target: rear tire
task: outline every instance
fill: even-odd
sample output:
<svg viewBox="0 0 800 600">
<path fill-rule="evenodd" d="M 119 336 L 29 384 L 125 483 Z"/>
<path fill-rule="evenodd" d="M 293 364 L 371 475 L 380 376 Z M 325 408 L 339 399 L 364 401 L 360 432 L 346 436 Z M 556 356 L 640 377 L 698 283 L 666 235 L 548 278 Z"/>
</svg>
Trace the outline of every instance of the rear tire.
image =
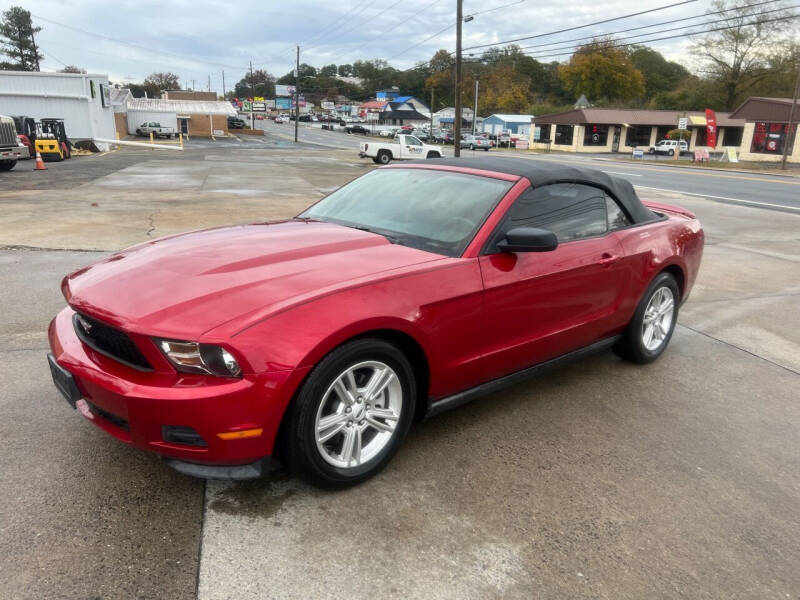
<svg viewBox="0 0 800 600">
<path fill-rule="evenodd" d="M 385 150 L 381 150 L 377 155 L 377 159 L 379 163 L 384 165 L 389 164 L 392 158 L 391 152 Z"/>
<path fill-rule="evenodd" d="M 668 155 L 670 156 L 674 156 L 675 152 L 675 150 L 671 149 L 668 151 Z"/>
<path fill-rule="evenodd" d="M 365 338 L 351 341 L 334 350 L 318 363 L 301 387 L 290 416 L 287 440 L 287 459 L 292 470 L 325 487 L 344 487 L 354 485 L 375 475 L 388 463 L 401 444 L 411 424 L 416 400 L 416 386 L 413 369 L 404 354 L 389 342 L 374 338 Z M 378 394 L 370 395 L 369 388 L 374 376 L 377 383 L 385 382 Z M 347 452 L 348 437 L 353 440 Z"/>
<path fill-rule="evenodd" d="M 674 276 L 669 273 L 663 272 L 654 278 L 643 295 L 631 321 L 623 334 L 622 338 L 613 348 L 614 352 L 622 358 L 640 364 L 644 364 L 654 361 L 663 353 L 670 341 L 677 321 L 680 298 L 679 286 Z"/>
</svg>

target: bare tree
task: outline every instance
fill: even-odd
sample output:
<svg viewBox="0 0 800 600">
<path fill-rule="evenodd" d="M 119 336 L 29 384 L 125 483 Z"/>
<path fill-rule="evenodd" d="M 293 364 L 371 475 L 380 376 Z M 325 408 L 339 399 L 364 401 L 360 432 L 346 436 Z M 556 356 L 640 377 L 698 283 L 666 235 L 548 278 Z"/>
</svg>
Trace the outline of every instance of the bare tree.
<svg viewBox="0 0 800 600">
<path fill-rule="evenodd" d="M 790 46 L 793 33 L 796 29 L 792 11 L 783 1 L 755 6 L 747 4 L 752 0 L 714 0 L 709 12 L 730 9 L 722 17 L 722 22 L 712 28 L 727 27 L 723 30 L 711 32 L 693 45 L 692 50 L 700 61 L 700 73 L 717 82 L 724 90 L 723 96 L 726 109 L 733 109 L 746 93 L 770 74 L 769 57 Z"/>
<path fill-rule="evenodd" d="M 86 69 L 78 67 L 74 65 L 68 65 L 61 69 L 57 72 L 63 73 L 84 74 L 88 73 Z"/>
</svg>

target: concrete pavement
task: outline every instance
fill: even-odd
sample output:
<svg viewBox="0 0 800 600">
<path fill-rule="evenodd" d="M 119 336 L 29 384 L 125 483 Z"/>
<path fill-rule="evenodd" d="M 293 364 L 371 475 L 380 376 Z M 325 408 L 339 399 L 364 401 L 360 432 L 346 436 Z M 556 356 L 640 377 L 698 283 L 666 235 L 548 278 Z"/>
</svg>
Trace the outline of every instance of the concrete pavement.
<svg viewBox="0 0 800 600">
<path fill-rule="evenodd" d="M 222 149 L 212 146 L 174 159 L 109 155 L 106 169 L 70 176 L 79 186 L 54 192 L 7 188 L 0 196 L 0 246 L 27 245 L 71 251 L 0 249 L 0 297 L 6 313 L 0 329 L 0 434 L 5 450 L 0 476 L 0 593 L 2 598 L 355 598 L 794 598 L 800 589 L 800 512 L 800 407 L 795 400 L 800 377 L 800 302 L 799 216 L 645 189 L 642 197 L 679 203 L 698 213 L 708 234 L 698 285 L 681 313 L 671 348 L 653 366 L 633 366 L 605 353 L 491 396 L 416 426 L 388 469 L 366 484 L 340 493 L 322 492 L 290 476 L 240 484 L 204 483 L 176 475 L 153 456 L 126 447 L 95 428 L 70 409 L 52 386 L 44 359 L 47 322 L 63 304 L 58 285 L 62 275 L 103 255 L 74 249 L 115 249 L 152 236 L 190 228 L 293 215 L 321 194 L 373 166 L 331 149 Z"/>
</svg>

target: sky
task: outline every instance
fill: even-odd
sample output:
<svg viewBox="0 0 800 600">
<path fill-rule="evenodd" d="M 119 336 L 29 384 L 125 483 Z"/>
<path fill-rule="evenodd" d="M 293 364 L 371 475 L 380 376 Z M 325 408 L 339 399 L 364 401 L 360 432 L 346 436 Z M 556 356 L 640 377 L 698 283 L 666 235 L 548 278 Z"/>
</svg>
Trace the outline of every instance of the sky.
<svg viewBox="0 0 800 600">
<path fill-rule="evenodd" d="M 407 68 L 430 58 L 440 47 L 454 51 L 456 0 L 341 0 L 335 2 L 316 0 L 239 0 L 223 3 L 207 0 L 22 0 L 1 2 L 0 11 L 17 4 L 32 12 L 35 25 L 43 27 L 36 40 L 45 57 L 41 70 L 55 71 L 70 63 L 94 73 L 108 74 L 112 82 L 124 83 L 139 81 L 153 71 L 170 71 L 178 75 L 184 88 L 208 89 L 222 93 L 222 71 L 228 91 L 244 75 L 250 63 L 279 77 L 293 69 L 296 43 L 301 45 L 301 61 L 317 67 L 377 58 L 385 59 L 396 68 Z M 468 47 L 554 31 L 672 4 L 681 0 L 554 0 L 464 0 L 464 14 L 475 17 L 463 25 L 463 47 Z M 543 54 L 563 53 L 569 45 L 563 41 L 703 14 L 710 6 L 710 0 L 700 0 L 649 14 L 530 40 L 519 45 L 555 44 L 526 50 Z M 679 37 L 650 44 L 669 58 L 690 66 L 689 38 Z M 633 35 L 694 22 L 687 22 L 628 33 Z M 538 58 L 543 61 L 568 60 L 568 54 Z"/>
</svg>

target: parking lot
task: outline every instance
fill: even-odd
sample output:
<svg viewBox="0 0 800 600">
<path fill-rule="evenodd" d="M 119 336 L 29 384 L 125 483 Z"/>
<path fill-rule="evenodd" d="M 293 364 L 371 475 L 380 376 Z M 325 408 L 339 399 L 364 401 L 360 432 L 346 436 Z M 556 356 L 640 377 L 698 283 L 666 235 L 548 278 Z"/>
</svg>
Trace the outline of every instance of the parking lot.
<svg viewBox="0 0 800 600">
<path fill-rule="evenodd" d="M 354 137 L 327 131 L 303 137 L 299 148 L 288 142 L 294 127 L 268 124 L 265 138 L 199 142 L 182 152 L 130 149 L 54 164 L 34 173 L 30 161 L 0 178 L 0 297 L 7 313 L 0 326 L 0 437 L 5 445 L 0 474 L 0 598 L 418 598 L 422 599 L 505 598 L 800 598 L 800 340 L 800 213 L 795 209 L 799 179 L 706 173 L 673 185 L 674 175 L 597 162 L 591 164 L 631 177 L 643 198 L 677 203 L 697 213 L 707 233 L 702 270 L 666 354 L 652 365 L 634 366 L 606 352 L 416 425 L 390 467 L 369 482 L 343 492 L 322 491 L 286 474 L 247 483 L 204 482 L 180 476 L 154 457 L 119 443 L 72 411 L 52 385 L 46 362 L 48 321 L 64 304 L 59 287 L 62 276 L 119 248 L 178 231 L 292 216 L 329 191 L 375 166 L 356 157 Z M 591 160 L 533 155 L 519 160 Z"/>
</svg>

